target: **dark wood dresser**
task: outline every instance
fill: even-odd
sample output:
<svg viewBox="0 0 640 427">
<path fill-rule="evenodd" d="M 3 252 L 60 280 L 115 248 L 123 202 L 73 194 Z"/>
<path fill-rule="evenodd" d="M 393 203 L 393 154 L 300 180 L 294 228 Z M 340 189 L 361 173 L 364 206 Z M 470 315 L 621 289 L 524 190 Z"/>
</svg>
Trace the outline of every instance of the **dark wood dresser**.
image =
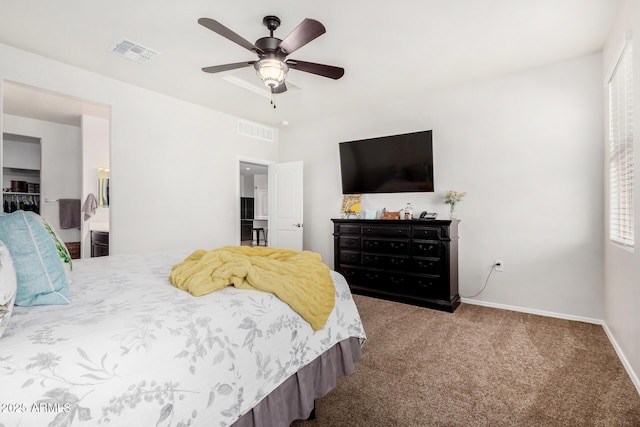
<svg viewBox="0 0 640 427">
<path fill-rule="evenodd" d="M 457 308 L 461 301 L 458 293 L 458 220 L 376 220 L 354 219 L 333 219 L 334 227 L 334 269 L 344 275 L 352 291 L 357 293 L 452 312 Z"/>
</svg>

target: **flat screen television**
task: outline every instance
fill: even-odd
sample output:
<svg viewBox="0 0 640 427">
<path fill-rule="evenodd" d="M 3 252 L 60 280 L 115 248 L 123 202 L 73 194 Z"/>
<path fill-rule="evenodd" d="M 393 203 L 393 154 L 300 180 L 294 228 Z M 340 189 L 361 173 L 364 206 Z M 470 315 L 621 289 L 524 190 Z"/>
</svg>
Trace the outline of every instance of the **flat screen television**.
<svg viewBox="0 0 640 427">
<path fill-rule="evenodd" d="M 424 131 L 339 143 L 342 186 L 343 194 L 382 193 L 415 192 L 434 192 L 433 168 L 432 130 Z"/>
</svg>

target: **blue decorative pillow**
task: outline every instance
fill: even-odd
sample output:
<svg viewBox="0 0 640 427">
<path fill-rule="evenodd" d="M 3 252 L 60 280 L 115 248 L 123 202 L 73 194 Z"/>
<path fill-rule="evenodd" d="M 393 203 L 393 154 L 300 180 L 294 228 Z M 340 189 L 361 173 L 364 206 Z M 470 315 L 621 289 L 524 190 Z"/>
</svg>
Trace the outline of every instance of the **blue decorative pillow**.
<svg viewBox="0 0 640 427">
<path fill-rule="evenodd" d="M 6 245 L 13 259 L 17 277 L 17 292 L 15 305 L 22 306 L 68 304 L 69 284 L 55 244 L 46 228 L 37 220 L 23 211 L 17 211 L 7 215 L 0 215 L 0 238 Z"/>
</svg>

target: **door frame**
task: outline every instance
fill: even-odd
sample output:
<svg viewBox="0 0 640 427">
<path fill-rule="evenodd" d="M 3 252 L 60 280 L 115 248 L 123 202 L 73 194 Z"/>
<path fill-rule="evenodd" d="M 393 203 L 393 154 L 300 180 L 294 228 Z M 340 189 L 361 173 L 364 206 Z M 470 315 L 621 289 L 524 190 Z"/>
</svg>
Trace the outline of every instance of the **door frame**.
<svg viewBox="0 0 640 427">
<path fill-rule="evenodd" d="M 249 157 L 238 155 L 236 158 L 236 166 L 235 199 L 234 218 L 235 224 L 235 243 L 237 246 L 241 245 L 241 218 L 240 205 L 239 201 L 241 196 L 241 186 L 240 181 L 241 171 L 240 167 L 241 163 L 250 163 L 258 165 L 267 166 L 270 164 L 276 163 L 276 161 Z"/>
</svg>

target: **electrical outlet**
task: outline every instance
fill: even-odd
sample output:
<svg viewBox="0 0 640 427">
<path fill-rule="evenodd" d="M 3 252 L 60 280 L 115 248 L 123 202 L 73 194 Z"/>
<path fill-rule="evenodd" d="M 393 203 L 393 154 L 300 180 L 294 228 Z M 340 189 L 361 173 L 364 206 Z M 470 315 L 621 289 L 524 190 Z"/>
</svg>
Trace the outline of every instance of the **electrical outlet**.
<svg viewBox="0 0 640 427">
<path fill-rule="evenodd" d="M 504 270 L 504 265 L 502 260 L 495 260 L 494 262 L 494 266 L 496 271 L 503 272 Z"/>
</svg>

